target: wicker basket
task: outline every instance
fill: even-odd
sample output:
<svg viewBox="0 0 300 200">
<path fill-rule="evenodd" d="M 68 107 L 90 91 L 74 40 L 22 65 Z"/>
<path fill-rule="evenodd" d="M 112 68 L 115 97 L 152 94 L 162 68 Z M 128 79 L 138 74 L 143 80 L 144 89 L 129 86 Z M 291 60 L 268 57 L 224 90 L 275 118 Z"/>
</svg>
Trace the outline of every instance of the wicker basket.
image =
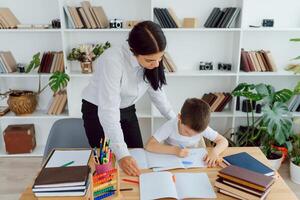
<svg viewBox="0 0 300 200">
<path fill-rule="evenodd" d="M 11 111 L 13 112 L 17 115 L 21 115 L 30 114 L 34 112 L 36 108 L 37 104 L 37 93 L 32 91 L 18 90 L 13 90 L 9 95 L 7 102 Z"/>
</svg>

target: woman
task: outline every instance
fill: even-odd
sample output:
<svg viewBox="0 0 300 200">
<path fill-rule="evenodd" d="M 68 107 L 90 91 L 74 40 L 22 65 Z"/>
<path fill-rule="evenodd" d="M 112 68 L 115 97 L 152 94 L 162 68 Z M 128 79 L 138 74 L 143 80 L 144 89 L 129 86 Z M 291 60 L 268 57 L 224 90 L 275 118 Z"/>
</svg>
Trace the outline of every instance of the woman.
<svg viewBox="0 0 300 200">
<path fill-rule="evenodd" d="M 151 100 L 165 118 L 170 119 L 176 116 L 171 107 L 162 88 L 166 83 L 162 59 L 166 45 L 166 39 L 159 25 L 149 21 L 144 21 L 136 25 L 129 34 L 128 42 L 121 47 L 112 47 L 104 52 L 95 64 L 95 71 L 91 79 L 89 84 L 83 92 L 82 109 L 85 130 L 91 147 L 99 147 L 100 138 L 106 137 L 110 138 L 112 150 L 115 154 L 121 168 L 129 175 L 138 176 L 140 172 L 135 161 L 130 155 L 128 148 L 142 148 L 143 144 L 139 126 L 135 111 L 135 104 L 142 96 L 146 91 L 149 95 Z"/>
</svg>

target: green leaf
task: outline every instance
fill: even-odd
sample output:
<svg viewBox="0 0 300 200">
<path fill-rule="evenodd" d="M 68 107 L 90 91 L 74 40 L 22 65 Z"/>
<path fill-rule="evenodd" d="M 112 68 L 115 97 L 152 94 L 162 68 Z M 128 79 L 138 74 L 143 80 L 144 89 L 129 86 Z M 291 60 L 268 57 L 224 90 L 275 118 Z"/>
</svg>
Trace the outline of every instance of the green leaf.
<svg viewBox="0 0 300 200">
<path fill-rule="evenodd" d="M 300 59 L 300 56 L 296 56 L 298 57 L 292 58 L 292 60 L 296 60 Z"/>
<path fill-rule="evenodd" d="M 53 92 L 57 92 L 57 91 L 62 89 L 66 87 L 68 83 L 68 82 L 70 79 L 68 75 L 63 72 L 56 72 L 50 77 L 49 82 L 50 88 L 51 88 Z"/>
<path fill-rule="evenodd" d="M 289 40 L 291 41 L 300 42 L 300 38 L 293 38 L 291 39 Z"/>
<path fill-rule="evenodd" d="M 282 90 L 275 92 L 274 96 L 274 100 L 276 101 L 285 103 L 285 102 L 289 101 L 294 94 L 293 91 L 292 91 L 288 89 L 282 89 Z"/>
<path fill-rule="evenodd" d="M 300 94 L 300 80 L 295 87 L 294 90 L 294 94 L 296 95 Z"/>
<path fill-rule="evenodd" d="M 36 53 L 35 55 L 33 55 L 32 59 L 28 65 L 26 67 L 26 71 L 24 72 L 28 73 L 33 69 L 35 69 L 40 66 L 40 52 Z"/>
</svg>

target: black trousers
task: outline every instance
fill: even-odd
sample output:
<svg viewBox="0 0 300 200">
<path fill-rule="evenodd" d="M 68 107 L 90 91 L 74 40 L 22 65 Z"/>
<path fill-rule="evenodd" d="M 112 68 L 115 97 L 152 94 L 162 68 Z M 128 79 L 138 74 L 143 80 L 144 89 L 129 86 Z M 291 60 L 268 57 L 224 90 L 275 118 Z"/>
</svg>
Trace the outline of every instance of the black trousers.
<svg viewBox="0 0 300 200">
<path fill-rule="evenodd" d="M 82 102 L 82 109 L 81 107 L 82 117 L 84 122 L 84 126 L 85 130 L 89 143 L 91 147 L 99 147 L 101 138 L 104 138 L 104 132 L 99 120 L 98 115 L 98 109 L 97 105 L 95 105 L 83 99 Z M 126 144 L 127 144 L 128 148 L 143 148 L 143 143 L 136 113 L 135 105 L 131 106 L 120 110 L 120 120 L 121 126 Z"/>
</svg>

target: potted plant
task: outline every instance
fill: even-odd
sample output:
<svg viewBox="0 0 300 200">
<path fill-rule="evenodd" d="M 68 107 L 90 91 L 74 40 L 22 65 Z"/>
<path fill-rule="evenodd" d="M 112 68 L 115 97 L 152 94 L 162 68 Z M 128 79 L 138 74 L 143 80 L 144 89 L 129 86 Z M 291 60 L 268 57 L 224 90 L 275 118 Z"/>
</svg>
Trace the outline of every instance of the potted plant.
<svg viewBox="0 0 300 200">
<path fill-rule="evenodd" d="M 292 121 L 291 114 L 288 109 L 286 102 L 290 100 L 293 95 L 299 94 L 300 86 L 300 81 L 293 91 L 286 89 L 275 91 L 274 87 L 270 85 L 259 83 L 261 84 L 253 84 L 241 83 L 233 90 L 232 94 L 235 96 L 245 97 L 251 101 L 261 101 L 262 105 L 262 115 L 255 119 L 253 110 L 252 113 L 251 118 L 247 115 L 248 128 L 242 132 L 237 132 L 236 141 L 243 144 L 243 141 L 247 141 L 252 144 L 256 144 L 264 149 L 269 149 L 271 150 L 265 151 L 267 158 L 273 150 L 272 149 L 276 149 L 282 151 L 282 155 L 285 157 L 288 151 L 290 152 L 292 149 L 292 144 L 290 139 L 294 134 L 292 127 Z M 256 143 L 258 140 L 260 144 Z"/>
<path fill-rule="evenodd" d="M 102 44 L 98 44 L 94 45 L 88 44 L 79 45 L 79 47 L 77 48 L 73 48 L 72 50 L 67 57 L 68 60 L 72 61 L 76 60 L 80 62 L 82 73 L 92 73 L 93 71 L 92 66 L 92 62 L 101 55 L 104 51 L 110 47 L 111 47 L 111 44 L 107 41 L 104 45 Z"/>
<path fill-rule="evenodd" d="M 38 90 L 37 92 L 33 91 L 21 90 L 10 90 L 4 93 L 0 93 L 1 98 L 8 98 L 7 102 L 10 109 L 13 112 L 17 115 L 21 115 L 30 114 L 34 112 L 36 108 L 38 102 L 38 98 L 41 93 L 49 86 L 54 93 L 66 87 L 70 79 L 68 75 L 64 72 L 54 72 L 50 77 L 48 82 L 42 89 L 41 86 L 41 76 L 39 73 L 39 81 Z M 32 70 L 35 69 L 40 66 L 40 53 L 36 53 L 33 57 L 29 64 L 26 67 L 26 73 L 28 73 Z"/>
<path fill-rule="evenodd" d="M 276 170 L 278 170 L 280 167 L 283 159 L 283 155 L 282 151 L 279 150 L 273 147 L 272 143 L 271 141 L 266 144 L 263 145 L 261 149 L 262 151 L 265 155 L 271 164 L 271 167 Z"/>
<path fill-rule="evenodd" d="M 299 135 L 295 135 L 293 145 L 293 149 L 291 153 L 290 154 L 291 159 L 290 160 L 290 174 L 291 180 L 295 183 L 300 184 L 300 137 Z"/>
</svg>

